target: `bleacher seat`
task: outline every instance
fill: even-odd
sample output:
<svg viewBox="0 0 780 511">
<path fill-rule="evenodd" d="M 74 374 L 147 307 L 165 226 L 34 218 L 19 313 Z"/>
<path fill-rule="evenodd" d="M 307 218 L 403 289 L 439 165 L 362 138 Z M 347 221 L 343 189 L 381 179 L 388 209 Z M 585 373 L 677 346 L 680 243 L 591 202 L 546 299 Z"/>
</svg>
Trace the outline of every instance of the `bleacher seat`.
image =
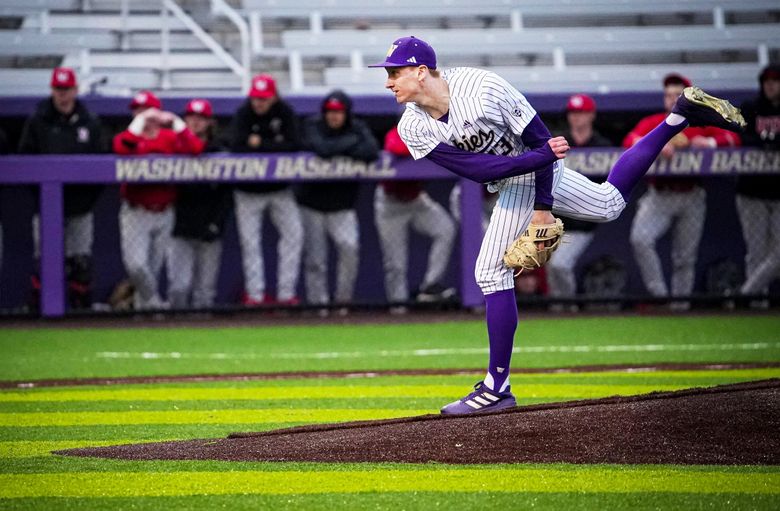
<svg viewBox="0 0 780 511">
<path fill-rule="evenodd" d="M 546 0 L 379 0 L 369 3 L 359 0 L 232 0 L 242 14 L 252 20 L 254 56 L 252 69 L 278 75 L 281 87 L 296 93 L 316 93 L 335 84 L 353 92 L 376 91 L 376 72 L 364 68 L 366 64 L 382 58 L 391 40 L 411 33 L 434 44 L 442 66 L 467 65 L 497 69 L 533 89 L 567 91 L 569 86 L 581 91 L 656 90 L 658 70 L 675 68 L 716 83 L 716 88 L 753 88 L 756 70 L 780 54 L 780 4 L 775 0 L 566 0 L 551 3 Z M 203 90 L 240 92 L 240 79 L 174 16 L 161 16 L 161 0 L 129 0 L 129 17 L 121 19 L 122 0 L 6 0 L 0 3 L 0 14 L 22 20 L 20 28 L 0 30 L 0 54 L 4 66 L 40 65 L 49 68 L 53 56 L 93 77 L 107 76 L 109 87 L 122 83 L 136 83 L 137 71 L 150 80 L 143 87 L 157 89 L 170 86 L 169 93 Z M 236 59 L 241 53 L 238 34 L 233 26 L 208 14 L 209 0 L 178 0 L 182 7 L 196 8 L 205 29 Z M 168 58 L 162 55 L 164 19 L 169 20 L 170 50 Z M 23 83 L 23 68 L 5 67 L 2 72 L 13 82 L 17 73 Z"/>
</svg>

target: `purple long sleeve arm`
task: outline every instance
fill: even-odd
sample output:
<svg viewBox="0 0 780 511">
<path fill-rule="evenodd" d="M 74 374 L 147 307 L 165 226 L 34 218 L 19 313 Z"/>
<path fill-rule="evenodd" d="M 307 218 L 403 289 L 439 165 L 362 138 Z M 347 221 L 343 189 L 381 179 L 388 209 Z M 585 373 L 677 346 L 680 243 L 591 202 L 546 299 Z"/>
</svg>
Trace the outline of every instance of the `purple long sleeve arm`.
<svg viewBox="0 0 780 511">
<path fill-rule="evenodd" d="M 535 174 L 535 204 L 534 209 L 539 210 L 552 210 L 553 201 L 552 188 L 554 173 L 552 164 L 551 164 L 544 168 L 537 170 Z M 523 131 L 521 135 L 521 139 L 526 146 L 535 149 L 544 147 L 552 151 L 547 141 L 553 136 L 538 115 L 535 115 Z"/>
<path fill-rule="evenodd" d="M 552 164 L 558 159 L 546 141 L 551 137 L 546 127 L 536 115 L 524 131 L 521 138 L 526 146 L 533 149 L 518 156 L 512 157 L 482 153 L 473 153 L 442 143 L 438 144 L 426 157 L 431 161 L 462 177 L 481 183 L 486 183 L 510 177 L 536 172 L 536 200 L 535 209 L 550 209 L 553 202 L 551 190 L 553 173 Z"/>
</svg>

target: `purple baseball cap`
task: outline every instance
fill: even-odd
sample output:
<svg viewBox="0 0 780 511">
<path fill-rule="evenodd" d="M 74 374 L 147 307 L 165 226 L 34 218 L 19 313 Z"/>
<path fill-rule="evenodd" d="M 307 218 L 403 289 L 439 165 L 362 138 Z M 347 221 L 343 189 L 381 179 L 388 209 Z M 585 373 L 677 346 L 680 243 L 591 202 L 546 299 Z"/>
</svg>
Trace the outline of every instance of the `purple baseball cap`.
<svg viewBox="0 0 780 511">
<path fill-rule="evenodd" d="M 436 56 L 432 47 L 423 40 L 411 36 L 397 39 L 393 42 L 388 51 L 385 61 L 380 63 L 370 65 L 367 67 L 400 67 L 424 65 L 431 69 L 436 69 Z"/>
</svg>

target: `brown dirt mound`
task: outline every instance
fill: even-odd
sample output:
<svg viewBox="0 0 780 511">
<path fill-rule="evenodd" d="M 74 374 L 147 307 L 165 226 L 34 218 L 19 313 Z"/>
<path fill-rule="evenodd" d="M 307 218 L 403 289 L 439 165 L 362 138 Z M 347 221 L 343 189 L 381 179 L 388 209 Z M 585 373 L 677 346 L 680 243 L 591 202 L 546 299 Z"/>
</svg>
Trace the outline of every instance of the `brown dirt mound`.
<svg viewBox="0 0 780 511">
<path fill-rule="evenodd" d="M 222 439 L 208 439 L 76 449 L 54 452 L 67 455 L 141 460 L 308 461 L 328 462 L 499 463 L 538 462 L 658 464 L 780 464 L 780 378 L 763 381 L 644 395 L 526 406 L 490 414 L 454 417 L 431 415 L 391 420 L 305 426 L 260 433 L 238 433 Z"/>
</svg>

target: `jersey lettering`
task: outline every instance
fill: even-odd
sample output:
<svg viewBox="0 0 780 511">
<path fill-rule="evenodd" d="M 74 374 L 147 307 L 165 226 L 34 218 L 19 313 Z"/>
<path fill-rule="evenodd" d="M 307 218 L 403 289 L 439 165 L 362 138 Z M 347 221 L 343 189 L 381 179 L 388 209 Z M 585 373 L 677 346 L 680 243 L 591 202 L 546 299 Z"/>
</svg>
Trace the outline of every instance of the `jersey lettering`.
<svg viewBox="0 0 780 511">
<path fill-rule="evenodd" d="M 452 144 L 461 149 L 473 152 L 481 152 L 481 148 L 484 146 L 490 147 L 495 139 L 495 134 L 493 131 L 485 132 L 484 130 L 480 130 L 478 136 L 477 134 L 471 135 L 462 135 L 460 141 L 454 138 L 454 137 L 450 140 Z"/>
</svg>

